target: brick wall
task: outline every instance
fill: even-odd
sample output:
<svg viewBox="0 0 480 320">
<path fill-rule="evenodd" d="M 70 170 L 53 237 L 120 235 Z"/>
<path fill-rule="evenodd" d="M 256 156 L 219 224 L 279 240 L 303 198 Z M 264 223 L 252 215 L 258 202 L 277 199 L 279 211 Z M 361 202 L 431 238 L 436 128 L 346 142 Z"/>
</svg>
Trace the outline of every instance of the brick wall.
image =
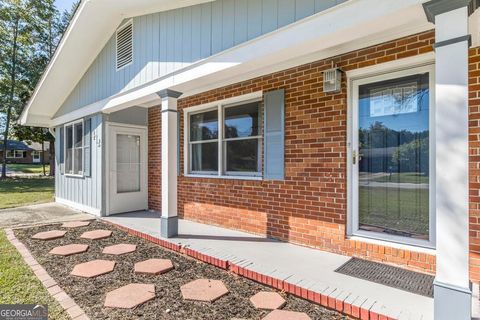
<svg viewBox="0 0 480 320">
<path fill-rule="evenodd" d="M 7 158 L 7 163 L 22 164 L 33 164 L 33 158 L 32 151 L 26 151 L 26 156 L 23 158 Z M 50 159 L 50 155 L 49 151 L 45 151 L 45 164 L 49 164 Z M 3 151 L 0 151 L 0 162 L 3 162 Z M 41 161 L 41 159 L 39 163 L 40 165 Z"/>
<path fill-rule="evenodd" d="M 161 211 L 161 112 L 160 107 L 151 107 L 148 112 L 148 185 L 148 204 L 150 209 L 158 211 Z"/>
<path fill-rule="evenodd" d="M 470 270 L 471 278 L 480 281 L 480 47 L 470 49 L 469 56 L 469 121 L 470 162 L 470 253 Z"/>
<path fill-rule="evenodd" d="M 397 40 L 235 84 L 179 100 L 179 109 L 262 90 L 266 91 L 284 88 L 286 95 L 285 169 L 286 177 L 284 181 L 253 181 L 195 178 L 180 176 L 178 185 L 179 215 L 187 219 L 242 230 L 328 251 L 397 265 L 420 271 L 433 273 L 435 269 L 435 257 L 431 255 L 346 239 L 346 217 L 347 213 L 346 184 L 347 97 L 345 76 L 343 78 L 342 91 L 335 94 L 323 94 L 322 72 L 334 64 L 346 71 L 433 51 L 434 33 L 430 31 Z M 472 277 L 479 280 L 480 274 L 475 266 L 480 264 L 480 226 L 479 193 L 478 172 L 472 175 L 471 193 L 472 197 L 472 221 L 471 226 L 472 248 Z M 160 167 L 160 163 L 149 164 L 150 193 L 155 192 L 155 198 L 159 197 L 159 183 L 152 171 Z M 472 122 L 476 114 L 480 115 L 477 105 L 480 98 L 480 94 L 471 99 Z M 479 161 L 474 156 L 480 154 L 480 147 L 474 148 L 474 142 L 472 138 L 472 168 L 480 168 L 474 161 Z M 480 68 L 477 63 L 472 61 L 478 69 L 472 72 L 480 88 Z M 181 172 L 183 172 L 183 129 L 181 135 Z M 149 125 L 154 124 L 158 127 L 150 131 L 159 133 L 159 120 L 149 121 Z M 480 134 L 480 130 L 471 125 L 472 134 Z M 158 111 L 151 111 L 149 115 L 158 119 Z M 472 50 L 472 55 L 480 56 L 480 49 Z M 181 129 L 184 120 L 181 112 Z M 159 205 L 152 202 L 150 194 L 149 200 L 152 205 Z M 159 155 L 153 161 L 160 161 Z"/>
</svg>

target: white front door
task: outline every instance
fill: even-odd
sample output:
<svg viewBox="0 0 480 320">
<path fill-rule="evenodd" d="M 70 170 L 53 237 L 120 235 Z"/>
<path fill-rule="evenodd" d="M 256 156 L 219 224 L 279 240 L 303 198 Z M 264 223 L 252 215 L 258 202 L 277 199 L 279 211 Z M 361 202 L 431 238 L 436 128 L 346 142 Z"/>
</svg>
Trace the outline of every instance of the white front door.
<svg viewBox="0 0 480 320">
<path fill-rule="evenodd" d="M 38 151 L 33 151 L 32 154 L 32 159 L 33 163 L 39 163 L 40 161 L 40 152 Z"/>
<path fill-rule="evenodd" d="M 107 157 L 108 169 L 108 177 L 107 185 L 109 197 L 107 208 L 108 214 L 113 214 L 140 210 L 144 210 L 148 208 L 147 180 L 147 132 L 146 128 L 134 127 L 118 125 L 108 125 L 108 153 Z"/>
</svg>

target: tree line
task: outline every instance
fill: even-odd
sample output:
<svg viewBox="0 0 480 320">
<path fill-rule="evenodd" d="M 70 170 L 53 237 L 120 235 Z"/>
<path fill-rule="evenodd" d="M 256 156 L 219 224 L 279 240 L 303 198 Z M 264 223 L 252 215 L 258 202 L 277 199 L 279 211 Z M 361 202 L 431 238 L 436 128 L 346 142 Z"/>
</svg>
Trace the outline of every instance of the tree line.
<svg viewBox="0 0 480 320">
<path fill-rule="evenodd" d="M 0 179 L 6 179 L 6 161 L 7 139 L 15 139 L 41 143 L 43 148 L 45 142 L 49 142 L 51 155 L 50 160 L 50 175 L 54 174 L 54 138 L 47 128 L 26 127 L 18 125 L 17 120 L 28 101 L 37 83 L 41 77 L 56 49 L 80 1 L 73 4 L 71 9 L 61 12 L 56 8 L 54 0 L 0 0 L 0 137 L 3 142 L 3 159 Z"/>
</svg>

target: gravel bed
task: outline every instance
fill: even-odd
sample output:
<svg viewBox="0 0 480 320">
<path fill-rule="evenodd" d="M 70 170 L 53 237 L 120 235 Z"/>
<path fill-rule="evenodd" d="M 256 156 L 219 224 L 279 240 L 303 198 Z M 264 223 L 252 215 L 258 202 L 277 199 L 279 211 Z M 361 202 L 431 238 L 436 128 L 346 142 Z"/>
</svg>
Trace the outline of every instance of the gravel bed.
<svg viewBox="0 0 480 320">
<path fill-rule="evenodd" d="M 273 289 L 188 257 L 168 250 L 122 231 L 108 224 L 98 221 L 93 221 L 89 226 L 69 230 L 63 238 L 46 241 L 30 239 L 37 232 L 59 229 L 63 229 L 58 225 L 42 226 L 15 230 L 16 237 L 26 245 L 36 259 L 85 312 L 92 319 L 169 319 L 173 320 L 196 319 L 222 320 L 235 318 L 248 319 L 261 319 L 267 315 L 268 311 L 256 310 L 248 299 L 259 291 L 275 291 Z M 131 283 L 145 283 L 154 284 L 156 289 L 156 298 L 130 310 L 104 308 L 105 293 Z M 231 293 L 212 303 L 184 301 L 179 286 L 200 278 L 206 278 L 222 280 Z M 348 318 L 338 313 L 285 293 L 280 293 L 288 302 L 283 309 L 288 310 L 305 312 L 313 319 L 339 320 Z M 91 279 L 87 279 L 70 276 L 70 272 L 76 264 L 90 261 L 96 259 L 112 260 L 117 262 L 113 272 Z M 152 258 L 171 259 L 175 269 L 159 276 L 137 275 L 133 273 L 134 264 Z M 88 244 L 89 248 L 87 252 L 67 257 L 55 256 L 47 254 L 52 248 L 73 243 Z M 102 250 L 106 246 L 120 243 L 137 244 L 136 252 L 118 256 L 102 254 Z M 79 238 L 83 232 L 96 229 L 107 229 L 113 231 L 112 237 L 100 240 L 88 240 Z"/>
</svg>

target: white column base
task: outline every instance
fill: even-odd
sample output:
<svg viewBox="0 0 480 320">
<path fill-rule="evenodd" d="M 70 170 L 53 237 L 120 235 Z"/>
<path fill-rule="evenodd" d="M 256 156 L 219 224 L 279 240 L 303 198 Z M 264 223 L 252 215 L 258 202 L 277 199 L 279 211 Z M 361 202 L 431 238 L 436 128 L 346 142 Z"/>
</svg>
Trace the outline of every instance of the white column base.
<svg viewBox="0 0 480 320">
<path fill-rule="evenodd" d="M 472 295 L 471 288 L 466 288 L 458 287 L 436 281 L 434 283 L 434 320 L 449 320 L 453 319 L 458 320 L 471 320 Z"/>
</svg>

